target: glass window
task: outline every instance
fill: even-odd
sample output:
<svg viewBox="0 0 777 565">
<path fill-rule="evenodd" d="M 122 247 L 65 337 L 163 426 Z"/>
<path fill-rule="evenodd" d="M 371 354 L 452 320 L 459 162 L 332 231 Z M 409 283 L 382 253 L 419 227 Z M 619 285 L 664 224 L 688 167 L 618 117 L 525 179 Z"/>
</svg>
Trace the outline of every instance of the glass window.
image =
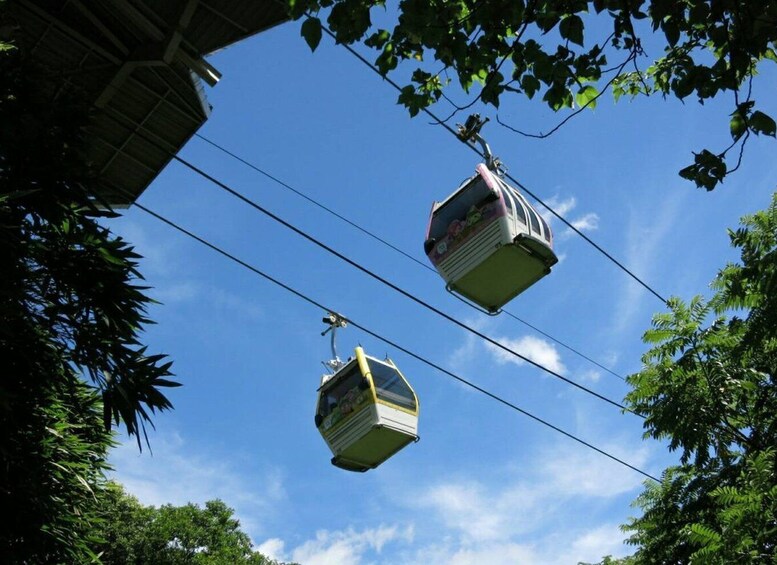
<svg viewBox="0 0 777 565">
<path fill-rule="evenodd" d="M 523 224 L 527 224 L 526 214 L 523 203 L 523 200 L 520 195 L 515 191 L 511 189 L 511 193 L 515 199 L 516 209 L 516 213 L 518 218 Z"/>
<path fill-rule="evenodd" d="M 339 378 L 337 382 L 333 385 L 326 384 L 324 388 L 321 392 L 321 397 L 319 401 L 318 413 L 323 418 L 327 416 L 337 407 L 343 399 L 350 391 L 355 390 L 358 394 L 358 389 L 362 376 L 357 363 L 354 363 L 352 367 L 348 369 L 346 375 Z"/>
<path fill-rule="evenodd" d="M 545 240 L 549 242 L 551 241 L 550 236 L 550 229 L 547 223 L 542 216 L 543 215 L 539 215 L 540 220 L 542 224 L 544 232 L 544 236 Z"/>
<path fill-rule="evenodd" d="M 540 233 L 540 228 L 538 216 L 536 212 L 531 208 L 528 209 L 529 213 L 530 223 L 532 231 L 539 237 L 541 232 Z"/>
<path fill-rule="evenodd" d="M 432 218 L 430 229 L 429 238 L 442 239 L 446 234 L 450 225 L 456 220 L 461 221 L 466 221 L 468 211 L 473 206 L 479 207 L 491 194 L 491 192 L 484 180 L 478 174 L 473 180 L 442 206 L 435 211 Z"/>
<path fill-rule="evenodd" d="M 502 188 L 502 196 L 505 203 L 509 211 L 512 211 L 513 207 L 511 195 L 510 196 L 509 191 Z"/>
<path fill-rule="evenodd" d="M 377 397 L 382 400 L 395 404 L 407 409 L 412 410 L 416 410 L 416 399 L 411 389 L 401 377 L 396 369 L 388 365 L 372 359 L 368 359 L 368 364 L 376 390 Z"/>
</svg>

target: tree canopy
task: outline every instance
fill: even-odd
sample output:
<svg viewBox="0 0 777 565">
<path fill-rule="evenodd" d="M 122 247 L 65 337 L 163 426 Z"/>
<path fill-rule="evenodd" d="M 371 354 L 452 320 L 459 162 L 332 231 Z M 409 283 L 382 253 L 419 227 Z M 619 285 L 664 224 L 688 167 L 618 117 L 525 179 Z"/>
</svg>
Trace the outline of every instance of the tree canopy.
<svg viewBox="0 0 777 565">
<path fill-rule="evenodd" d="M 697 296 L 687 303 L 675 298 L 670 301 L 668 312 L 656 315 L 644 340 L 653 346 L 643 357 L 643 370 L 627 379 L 634 388 L 626 399 L 630 409 L 645 415 L 645 436 L 669 442 L 670 449 L 680 451 L 680 464 L 665 470 L 660 484 L 650 482 L 635 503 L 644 513 L 623 527 L 631 534 L 628 542 L 637 546 L 637 563 L 684 563 L 692 561 L 715 563 L 777 563 L 777 361 L 777 192 L 766 210 L 744 218 L 739 229 L 729 232 L 732 245 L 740 250 L 741 262 L 723 267 L 711 285 L 716 292 L 709 301 Z"/>
<path fill-rule="evenodd" d="M 680 2 L 668 0 L 400 0 L 397 9 L 386 10 L 385 0 L 287 0 L 292 17 L 303 20 L 301 32 L 312 50 L 318 46 L 325 25 L 339 44 L 360 43 L 378 53 L 374 63 L 381 75 L 401 75 L 404 85 L 398 100 L 413 115 L 446 97 L 447 88 L 456 84 L 473 98 L 468 104 L 453 104 L 456 113 L 480 102 L 498 109 L 505 96 L 538 97 L 552 110 L 593 108 L 598 98 L 609 89 L 614 97 L 658 94 L 681 99 L 694 98 L 700 103 L 725 93 L 731 96 L 729 128 L 732 139 L 730 147 L 700 150 L 680 175 L 711 191 L 741 161 L 741 151 L 733 167 L 727 156 L 739 144 L 742 148 L 752 134 L 775 137 L 777 129 L 773 118 L 759 109 L 749 90 L 762 62 L 777 62 L 777 0 L 688 0 Z M 645 42 L 658 41 L 664 53 L 652 60 L 646 56 Z"/>
<path fill-rule="evenodd" d="M 140 340 L 150 299 L 144 295 L 137 266 L 138 257 L 131 246 L 98 222 L 99 218 L 111 215 L 92 188 L 92 175 L 83 156 L 87 110 L 77 95 L 61 94 L 55 102 L 41 94 L 35 82 L 39 71 L 21 51 L 5 44 L 0 45 L 0 291 L 0 356 L 3 362 L 0 396 L 0 507 L 7 518 L 0 533 L 0 561 L 6 563 L 83 562 L 91 560 L 92 533 L 97 520 L 96 497 L 102 487 L 111 426 L 121 424 L 140 441 L 153 412 L 172 407 L 160 388 L 178 385 L 168 379 L 171 364 L 161 355 L 147 353 Z"/>
<path fill-rule="evenodd" d="M 220 500 L 206 501 L 204 508 L 191 503 L 182 506 L 164 505 L 158 508 L 141 504 L 133 497 L 125 493 L 119 484 L 111 483 L 105 491 L 101 505 L 102 522 L 99 533 L 104 541 L 98 547 L 102 563 L 124 565 L 130 564 L 145 565 L 283 565 L 253 550 L 249 536 L 241 530 L 239 521 L 233 517 L 233 510 Z"/>
</svg>

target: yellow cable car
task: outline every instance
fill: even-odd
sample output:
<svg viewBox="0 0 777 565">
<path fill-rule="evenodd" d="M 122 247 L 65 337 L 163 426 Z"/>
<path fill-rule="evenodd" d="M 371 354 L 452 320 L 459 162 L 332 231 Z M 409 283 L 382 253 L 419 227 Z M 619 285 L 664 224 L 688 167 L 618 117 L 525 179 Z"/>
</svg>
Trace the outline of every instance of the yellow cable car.
<svg viewBox="0 0 777 565">
<path fill-rule="evenodd" d="M 410 443 L 418 441 L 417 430 L 418 426 L 419 404 L 414 391 L 395 364 L 389 359 L 382 361 L 365 354 L 361 347 L 355 347 L 355 357 L 344 363 L 335 358 L 328 366 L 338 367 L 333 375 L 324 375 L 318 394 L 315 421 L 316 426 L 333 454 L 332 464 L 346 470 L 363 472 L 378 466 Z"/>
</svg>

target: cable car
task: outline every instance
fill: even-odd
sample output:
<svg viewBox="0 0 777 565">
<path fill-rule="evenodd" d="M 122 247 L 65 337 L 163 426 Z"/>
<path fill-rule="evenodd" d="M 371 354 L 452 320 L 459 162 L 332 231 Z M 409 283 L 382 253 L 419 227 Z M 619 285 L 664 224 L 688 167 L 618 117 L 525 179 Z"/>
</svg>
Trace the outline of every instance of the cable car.
<svg viewBox="0 0 777 565">
<path fill-rule="evenodd" d="M 336 357 L 326 365 L 337 368 L 334 374 L 324 375 L 318 391 L 315 424 L 333 454 L 332 464 L 345 470 L 363 472 L 375 468 L 409 444 L 419 440 L 417 433 L 419 409 L 419 403 L 414 391 L 397 367 L 390 359 L 380 360 L 365 354 L 361 347 L 355 347 L 355 357 L 344 363 Z"/>
<path fill-rule="evenodd" d="M 488 164 L 482 163 L 476 167 L 476 174 L 467 180 L 442 203 L 433 203 L 424 246 L 425 253 L 446 283 L 446 289 L 475 304 L 490 314 L 497 314 L 502 306 L 550 272 L 551 268 L 558 260 L 552 248 L 553 240 L 550 227 L 518 190 L 509 185 L 500 177 L 498 161 L 491 157 L 490 149 L 477 132 L 485 121 L 468 121 L 466 128 L 460 126 L 461 140 L 476 140 L 482 144 Z"/>
<path fill-rule="evenodd" d="M 498 313 L 501 307 L 550 272 L 552 267 L 558 260 L 552 248 L 552 233 L 547 223 L 518 191 L 481 163 L 477 166 L 475 175 L 464 182 L 454 193 L 441 203 L 433 204 L 424 247 L 428 257 L 446 283 L 447 289 L 469 300 L 492 314 Z"/>
</svg>

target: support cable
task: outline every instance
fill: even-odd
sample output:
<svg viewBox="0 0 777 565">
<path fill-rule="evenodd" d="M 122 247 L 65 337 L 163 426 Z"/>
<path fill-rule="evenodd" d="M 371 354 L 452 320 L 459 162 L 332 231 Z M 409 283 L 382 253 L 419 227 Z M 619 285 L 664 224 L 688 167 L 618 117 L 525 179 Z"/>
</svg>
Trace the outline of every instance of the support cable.
<svg viewBox="0 0 777 565">
<path fill-rule="evenodd" d="M 463 384 L 559 433 L 604 456 L 656 482 L 660 482 L 658 478 L 641 469 L 537 416 L 438 365 L 437 364 L 354 321 L 347 318 L 342 318 L 348 323 L 373 337 Z M 334 310 L 309 297 L 301 292 L 262 271 L 232 254 L 144 206 L 135 202 L 133 205 L 149 215 L 252 272 L 280 287 L 308 303 L 322 310 L 329 312 Z"/>
<path fill-rule="evenodd" d="M 667 300 L 660 294 L 603 248 L 580 230 L 549 205 L 511 175 L 506 173 L 505 176 L 518 187 L 544 207 L 571 230 L 581 237 L 603 255 L 662 302 L 667 305 Z M 385 81 L 401 93 L 402 89 L 396 82 L 380 73 L 378 69 L 364 57 L 349 45 L 342 43 L 338 44 L 346 49 Z M 437 125 L 441 126 L 458 138 L 457 131 L 438 117 L 425 106 L 421 110 L 433 119 Z M 483 153 L 476 147 L 466 142 L 468 147 L 482 158 L 484 158 Z M 322 30 L 336 41 L 336 36 L 322 23 Z"/>
<path fill-rule="evenodd" d="M 462 322 L 370 270 L 277 215 L 262 206 L 201 169 L 192 163 L 174 153 L 170 153 L 172 158 L 221 189 L 320 248 L 347 263 L 358 270 L 432 312 L 461 328 L 481 338 L 495 347 L 504 351 L 574 387 L 622 410 L 644 418 L 646 417 L 622 404 L 568 378 L 520 353 L 474 328 Z M 166 149 L 139 129 L 135 133 L 160 149 Z M 113 118 L 116 122 L 121 124 L 120 120 Z"/>
<path fill-rule="evenodd" d="M 196 173 L 226 192 L 317 246 L 352 266 L 358 270 L 402 295 L 461 328 L 479 337 L 494 346 L 522 360 L 577 388 L 623 410 L 642 416 L 624 405 L 574 381 L 547 367 L 523 355 L 481 332 L 462 322 L 377 274 L 271 212 L 254 201 L 182 158 L 175 156 L 173 158 Z"/>
<path fill-rule="evenodd" d="M 196 137 L 260 174 L 349 225 L 371 238 L 388 247 L 432 273 L 437 274 L 436 270 L 405 251 L 360 225 L 354 222 L 299 190 L 259 167 L 253 163 L 243 158 L 214 141 L 198 133 L 194 133 Z M 521 323 L 587 361 L 621 380 L 625 381 L 624 377 L 576 349 L 503 308 L 503 313 Z"/>
</svg>

